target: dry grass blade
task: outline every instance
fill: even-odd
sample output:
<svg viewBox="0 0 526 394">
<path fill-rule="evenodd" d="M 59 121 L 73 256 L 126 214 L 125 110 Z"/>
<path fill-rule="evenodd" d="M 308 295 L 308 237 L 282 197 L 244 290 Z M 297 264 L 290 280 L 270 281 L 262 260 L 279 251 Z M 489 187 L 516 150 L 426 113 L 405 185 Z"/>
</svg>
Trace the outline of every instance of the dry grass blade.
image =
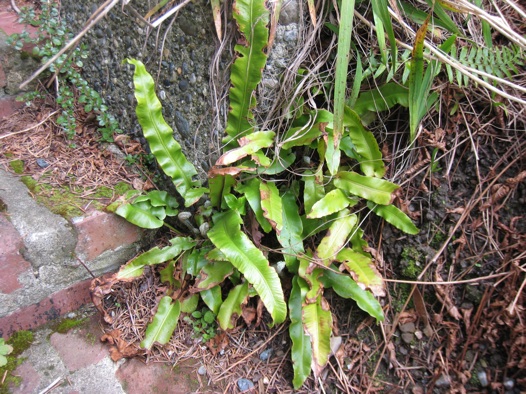
<svg viewBox="0 0 526 394">
<path fill-rule="evenodd" d="M 524 49 L 526 46 L 526 38 L 523 37 L 518 33 L 511 29 L 507 21 L 500 16 L 491 15 L 483 9 L 468 1 L 464 0 L 457 0 L 453 1 L 449 0 L 442 0 L 443 2 L 470 14 L 476 16 L 482 20 L 488 22 L 494 29 L 502 34 L 512 42 L 515 43 Z M 517 10 L 521 8 L 516 5 Z"/>
</svg>

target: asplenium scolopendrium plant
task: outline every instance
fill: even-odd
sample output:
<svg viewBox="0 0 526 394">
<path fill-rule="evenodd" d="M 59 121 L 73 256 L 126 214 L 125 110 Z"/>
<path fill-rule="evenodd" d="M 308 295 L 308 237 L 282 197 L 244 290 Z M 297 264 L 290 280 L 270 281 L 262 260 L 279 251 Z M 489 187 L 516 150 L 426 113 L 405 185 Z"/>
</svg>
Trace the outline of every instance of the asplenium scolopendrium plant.
<svg viewBox="0 0 526 394">
<path fill-rule="evenodd" d="M 254 92 L 259 82 L 266 57 L 263 51 L 268 39 L 268 12 L 262 0 L 238 0 L 233 12 L 246 43 L 234 47 L 239 55 L 232 67 L 231 108 L 227 121 L 224 153 L 210 170 L 207 189 L 194 179 L 196 171 L 174 139 L 172 129 L 163 119 L 153 80 L 139 60 L 128 60 L 135 68 L 134 79 L 138 118 L 147 141 L 162 170 L 170 176 L 187 210 L 180 213 L 177 198 L 164 191 L 154 191 L 134 198 L 118 207 L 116 213 L 144 228 L 173 227 L 166 222 L 166 217 L 177 216 L 191 228 L 199 228 L 186 237 L 179 235 L 172 239 L 169 247 L 152 249 L 124 265 L 116 275 L 117 280 L 132 280 L 141 276 L 145 266 L 163 264 L 159 275 L 168 288 L 140 346 L 150 349 L 155 342 L 165 344 L 170 338 L 181 314 L 195 311 L 200 299 L 217 318 L 221 330 L 232 329 L 250 298 L 259 297 L 276 325 L 283 323 L 289 314 L 289 331 L 292 342 L 291 355 L 294 368 L 294 387 L 299 388 L 311 373 L 319 375 L 329 360 L 333 320 L 329 304 L 323 293 L 330 287 L 341 297 L 353 299 L 359 307 L 378 320 L 383 320 L 383 311 L 375 297 L 385 294 L 383 280 L 366 248 L 358 214 L 365 206 L 403 231 L 413 234 L 419 231 L 405 214 L 391 204 L 396 185 L 384 179 L 385 170 L 380 150 L 372 133 L 365 129 L 357 112 L 344 106 L 340 120 L 343 126 L 335 144 L 334 138 L 334 114 L 326 110 L 303 108 L 289 129 L 283 131 L 259 130 L 251 113 L 255 105 Z M 336 163 L 327 153 L 336 150 L 342 159 Z M 285 300 L 283 281 L 289 281 L 290 296 Z M 282 267 L 288 274 L 280 277 L 277 272 Z M 223 289 L 228 291 L 226 298 L 222 298 Z"/>
</svg>

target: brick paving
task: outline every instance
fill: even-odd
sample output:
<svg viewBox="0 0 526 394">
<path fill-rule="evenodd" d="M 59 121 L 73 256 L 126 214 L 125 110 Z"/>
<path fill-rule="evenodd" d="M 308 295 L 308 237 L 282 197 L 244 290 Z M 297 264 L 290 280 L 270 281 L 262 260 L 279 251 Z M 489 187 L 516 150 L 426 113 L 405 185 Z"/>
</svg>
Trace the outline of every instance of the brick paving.
<svg viewBox="0 0 526 394">
<path fill-rule="evenodd" d="M 14 373 L 22 379 L 19 386 L 11 385 L 9 390 L 14 394 L 27 394 L 40 393 L 54 383 L 57 385 L 50 392 L 54 394 L 70 394 L 74 393 L 91 394 L 122 394 L 169 393 L 174 394 L 211 393 L 206 384 L 206 377 L 197 375 L 198 363 L 173 366 L 161 363 L 151 363 L 147 365 L 138 359 L 122 360 L 114 363 L 109 356 L 108 347 L 99 340 L 102 333 L 100 318 L 93 308 L 84 308 L 76 314 L 78 318 L 87 315 L 86 323 L 65 333 L 53 332 L 52 326 L 43 327 L 36 331 L 34 344 L 20 356 L 24 361 L 17 368 Z"/>
</svg>

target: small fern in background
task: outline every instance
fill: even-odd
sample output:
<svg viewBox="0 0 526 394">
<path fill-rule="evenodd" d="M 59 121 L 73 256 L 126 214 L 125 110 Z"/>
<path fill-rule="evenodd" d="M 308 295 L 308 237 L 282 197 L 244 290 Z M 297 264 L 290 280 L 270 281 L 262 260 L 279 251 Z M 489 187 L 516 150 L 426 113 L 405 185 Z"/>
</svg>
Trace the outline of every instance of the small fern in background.
<svg viewBox="0 0 526 394">
<path fill-rule="evenodd" d="M 463 65 L 503 79 L 508 78 L 512 79 L 513 77 L 521 72 L 517 67 L 525 66 L 526 62 L 523 53 L 518 46 L 511 44 L 508 46 L 499 46 L 485 47 L 475 46 L 471 47 L 465 46 L 459 48 L 455 45 L 453 45 L 449 54 Z M 459 71 L 454 69 L 448 64 L 446 64 L 448 79 L 450 83 L 455 83 L 460 87 L 467 87 L 470 83 L 468 76 L 463 74 Z M 487 76 L 481 74 L 481 78 L 487 82 L 492 82 Z"/>
</svg>

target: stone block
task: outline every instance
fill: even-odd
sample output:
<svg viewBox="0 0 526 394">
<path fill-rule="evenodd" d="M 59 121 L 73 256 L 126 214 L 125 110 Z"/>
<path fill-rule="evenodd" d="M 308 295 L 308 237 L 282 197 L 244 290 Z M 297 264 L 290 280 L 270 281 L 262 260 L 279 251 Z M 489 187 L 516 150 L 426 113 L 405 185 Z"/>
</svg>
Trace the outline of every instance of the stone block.
<svg viewBox="0 0 526 394">
<path fill-rule="evenodd" d="M 77 245 L 75 251 L 77 255 L 86 262 L 93 260 L 108 250 L 115 250 L 123 246 L 132 244 L 139 241 L 141 233 L 140 229 L 115 214 L 95 211 L 88 216 L 75 219 L 72 221 L 78 235 Z"/>
<path fill-rule="evenodd" d="M 14 394 L 34 393 L 38 392 L 38 388 L 41 381 L 40 376 L 32 364 L 28 363 L 23 363 L 17 367 L 15 371 L 15 375 L 20 377 L 22 380 L 19 386 L 10 387 L 10 392 Z"/>
<path fill-rule="evenodd" d="M 91 302 L 89 287 L 91 280 L 84 280 L 73 285 L 65 289 L 52 294 L 41 301 L 35 304 L 20 308 L 16 312 L 0 318 L 0 336 L 6 338 L 13 334 L 15 331 L 22 330 L 32 329 L 37 327 L 59 317 L 64 314 L 77 309 L 81 306 Z"/>
<path fill-rule="evenodd" d="M 89 328 L 81 327 L 83 328 L 72 330 L 65 334 L 57 333 L 53 333 L 50 338 L 50 342 L 59 354 L 67 369 L 71 372 L 77 371 L 90 365 L 99 363 L 102 359 L 108 355 L 108 350 L 98 339 L 101 333 L 101 330 L 89 330 Z M 97 338 L 94 343 L 90 342 L 87 333 L 93 334 L 93 338 Z M 98 320 L 98 315 L 92 316 L 92 323 Z"/>
<path fill-rule="evenodd" d="M 5 97 L 0 98 L 0 120 L 6 118 L 10 116 L 16 111 L 24 105 L 24 103 L 16 101 L 15 97 L 7 96 Z"/>
<path fill-rule="evenodd" d="M 189 363 L 186 365 L 182 363 L 178 363 L 178 372 L 175 374 L 170 366 L 162 363 L 149 363 L 146 369 L 144 363 L 136 359 L 130 359 L 120 366 L 116 375 L 122 386 L 127 388 L 127 394 L 141 394 L 147 392 L 152 392 L 182 394 L 193 392 L 199 387 L 199 383 L 196 378 L 196 366 Z"/>
<path fill-rule="evenodd" d="M 2 241 L 0 244 L 0 271 L 2 274 L 0 277 L 0 292 L 8 294 L 22 287 L 18 277 L 23 273 L 31 269 L 31 265 L 18 253 L 23 246 L 23 240 L 4 214 L 0 214 L 0 238 Z"/>
<path fill-rule="evenodd" d="M 38 29 L 35 27 L 30 25 L 26 25 L 18 23 L 19 16 L 10 8 L 6 9 L 0 9 L 0 29 L 7 35 L 15 34 L 19 34 L 27 30 L 32 37 L 36 37 Z"/>
</svg>

